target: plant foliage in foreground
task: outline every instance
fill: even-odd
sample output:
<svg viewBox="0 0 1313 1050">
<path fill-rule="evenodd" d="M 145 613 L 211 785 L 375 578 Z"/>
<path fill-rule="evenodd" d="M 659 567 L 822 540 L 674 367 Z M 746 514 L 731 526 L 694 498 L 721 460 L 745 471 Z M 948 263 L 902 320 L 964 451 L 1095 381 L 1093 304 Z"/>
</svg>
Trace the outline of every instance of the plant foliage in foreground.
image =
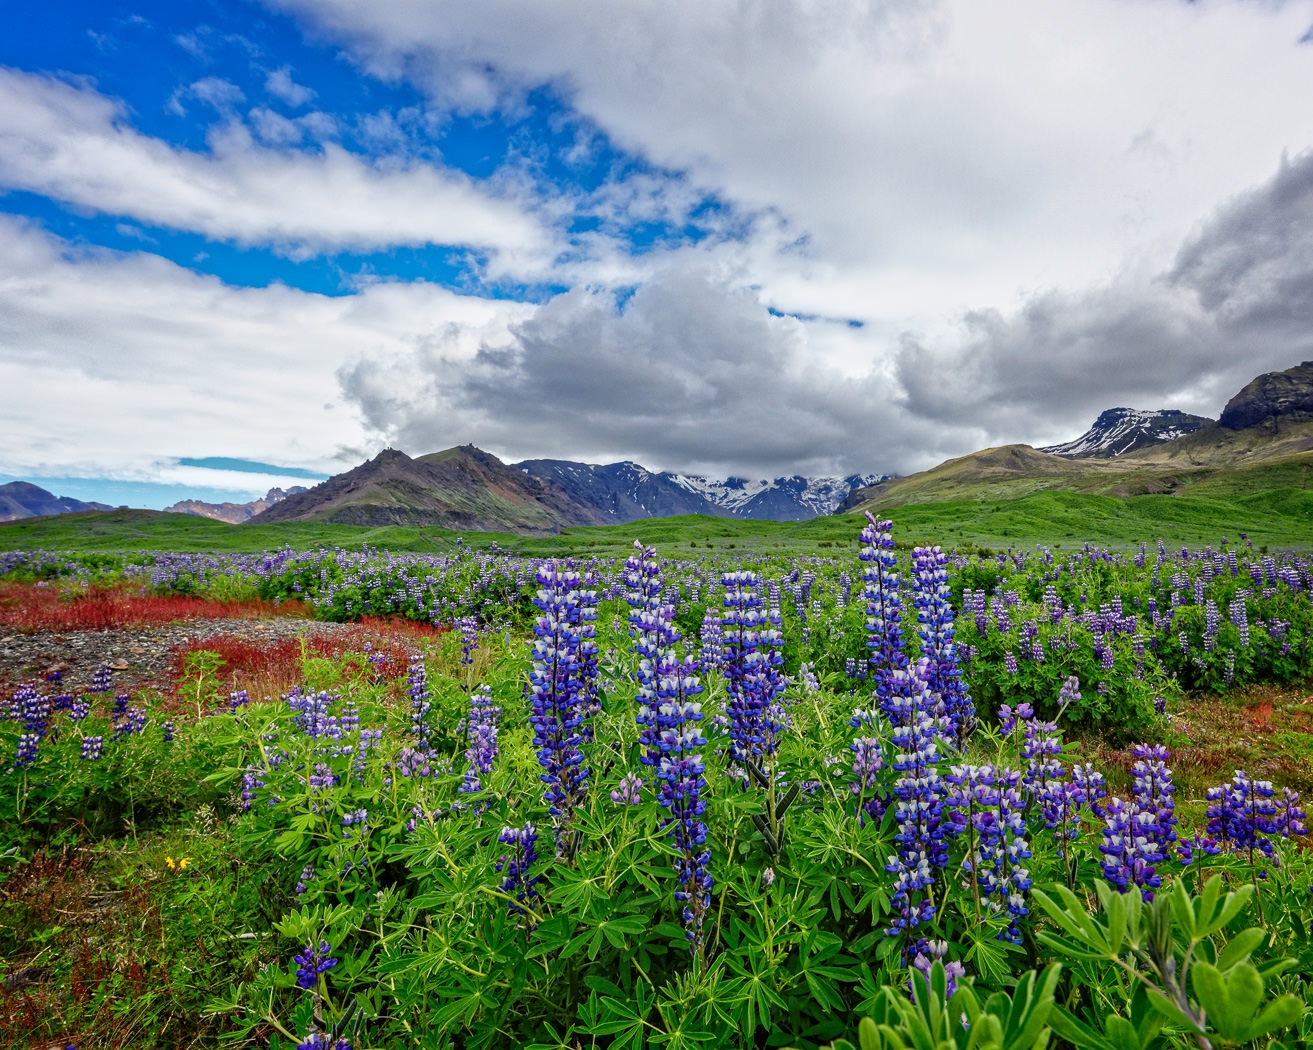
<svg viewBox="0 0 1313 1050">
<path fill-rule="evenodd" d="M 1097 725 L 1131 738 L 1156 732 L 1173 689 L 1307 675 L 1309 566 L 1232 550 L 953 558 L 929 548 L 900 559 L 889 522 L 868 521 L 860 562 L 664 561 L 642 544 L 627 561 L 552 562 L 470 551 L 429 558 L 289 550 L 246 560 L 157 557 L 133 570 L 159 590 L 205 590 L 214 578 L 245 579 L 266 598 L 303 597 L 328 616 L 398 613 L 457 626 L 394 678 L 365 652 L 348 661 L 304 654 L 302 682 L 277 701 L 223 694 L 196 675 L 197 719 L 172 724 L 130 696 L 29 684 L 10 696 L 0 744 L 12 758 L 0 781 L 12 872 L 61 840 L 179 835 L 183 810 L 208 806 L 204 863 L 176 848 L 155 860 L 148 893 L 158 935 L 136 979 L 41 953 L 35 939 L 59 936 L 11 901 L 11 927 L 27 930 L 4 953 L 69 984 L 69 999 L 36 1012 L 31 990 L 4 993 L 11 1044 L 44 1038 L 123 1046 L 112 1006 L 154 996 L 140 1041 L 187 1046 L 178 1032 L 219 1025 L 231 1043 L 281 1047 L 819 1046 L 854 1037 L 865 1047 L 1200 1046 L 1308 1039 L 1312 946 L 1309 857 L 1292 846 L 1306 832 L 1297 794 L 1239 773 L 1191 821 L 1178 811 L 1169 753 L 1157 743 L 1136 745 L 1129 783 L 1090 767 L 1063 728 Z M 60 577 L 67 564 L 30 553 L 10 568 Z M 202 981 L 184 935 L 208 953 Z M 95 952 L 104 932 L 86 928 L 80 943 Z"/>
</svg>

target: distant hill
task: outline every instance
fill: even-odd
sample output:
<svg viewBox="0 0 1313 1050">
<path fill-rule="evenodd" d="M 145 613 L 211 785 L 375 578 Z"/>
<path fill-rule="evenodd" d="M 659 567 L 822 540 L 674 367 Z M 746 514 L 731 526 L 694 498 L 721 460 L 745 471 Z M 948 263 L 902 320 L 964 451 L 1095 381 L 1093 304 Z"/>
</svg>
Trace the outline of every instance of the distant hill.
<svg viewBox="0 0 1313 1050">
<path fill-rule="evenodd" d="M 189 514 L 232 524 L 240 524 L 290 496 L 308 491 L 305 486 L 291 486 L 287 491 L 277 487 L 271 488 L 264 498 L 244 503 L 225 502 L 216 504 L 198 500 L 182 500 L 166 508 L 164 512 Z"/>
<path fill-rule="evenodd" d="M 13 521 L 27 518 L 90 511 L 105 511 L 114 509 L 107 505 L 93 502 L 86 502 L 67 497 L 58 497 L 43 488 L 27 482 L 17 481 L 0 485 L 0 521 Z"/>
<path fill-rule="evenodd" d="M 1052 489 L 1111 496 L 1171 493 L 1226 498 L 1279 488 L 1309 488 L 1313 482 L 1313 361 L 1291 369 L 1258 377 L 1230 400 L 1218 422 L 1206 421 L 1186 434 L 1163 440 L 1153 440 L 1118 455 L 1057 455 L 1020 444 L 988 449 L 942 463 L 932 469 L 863 488 L 848 496 L 840 510 L 877 509 L 913 503 L 1011 498 Z"/>
<path fill-rule="evenodd" d="M 1214 420 L 1172 409 L 1147 411 L 1123 408 L 1105 410 L 1086 433 L 1071 442 L 1040 448 L 1041 452 L 1072 458 L 1113 458 L 1152 445 L 1171 441 L 1213 424 Z"/>
<path fill-rule="evenodd" d="M 549 534 L 571 524 L 604 524 L 607 520 L 596 509 L 576 502 L 565 492 L 469 444 L 413 459 L 399 450 L 387 449 L 371 460 L 271 506 L 250 519 L 252 525 L 294 520 L 370 526 L 401 525 L 441 526 L 454 529 Z"/>
<path fill-rule="evenodd" d="M 881 479 L 877 475 L 813 478 L 798 476 L 756 481 L 733 477 L 721 482 L 700 476 L 651 471 L 632 461 L 598 465 L 559 460 L 541 459 L 523 461 L 513 466 L 560 489 L 576 502 L 596 510 L 607 523 L 621 524 L 637 520 L 695 514 L 754 520 L 799 521 L 834 512 L 850 491 Z"/>
</svg>

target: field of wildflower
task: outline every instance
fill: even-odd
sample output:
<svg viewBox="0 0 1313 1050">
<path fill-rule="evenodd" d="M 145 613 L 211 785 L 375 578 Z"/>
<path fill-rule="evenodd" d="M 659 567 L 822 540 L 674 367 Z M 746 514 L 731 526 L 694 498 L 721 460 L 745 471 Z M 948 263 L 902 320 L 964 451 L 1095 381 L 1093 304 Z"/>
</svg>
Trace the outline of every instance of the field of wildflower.
<svg viewBox="0 0 1313 1050">
<path fill-rule="evenodd" d="M 1245 536 L 1199 548 L 980 550 L 900 549 L 891 523 L 871 518 L 849 548 L 810 557 L 719 549 L 668 556 L 638 541 L 628 558 L 530 556 L 491 547 L 427 554 L 321 548 L 246 555 L 0 553 L 12 631 L 62 630 L 111 592 L 163 603 L 154 615 L 202 615 L 186 602 L 289 608 L 324 621 L 369 621 L 357 649 L 285 643 L 264 664 L 236 644 L 181 652 L 171 687 L 121 693 L 108 666 L 84 688 L 67 689 L 58 674 L 5 686 L 0 705 L 0 1044 L 7 1047 L 544 1048 L 602 1047 L 1149 1048 L 1313 1045 L 1313 862 L 1300 795 L 1313 789 L 1313 560 L 1254 549 Z"/>
</svg>

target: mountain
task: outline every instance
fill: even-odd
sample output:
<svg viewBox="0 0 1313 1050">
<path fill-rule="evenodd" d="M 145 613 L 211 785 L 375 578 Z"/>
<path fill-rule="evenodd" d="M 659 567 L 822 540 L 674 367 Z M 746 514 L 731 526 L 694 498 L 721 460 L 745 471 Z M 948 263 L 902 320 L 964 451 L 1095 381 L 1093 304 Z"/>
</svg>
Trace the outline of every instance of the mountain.
<svg viewBox="0 0 1313 1050">
<path fill-rule="evenodd" d="M 698 514 L 756 520 L 800 521 L 831 513 L 852 490 L 882 479 L 877 475 L 854 475 L 846 477 L 807 478 L 800 476 L 754 481 L 738 478 L 719 481 L 700 476 L 651 471 L 631 461 L 601 465 L 542 459 L 522 461 L 513 466 L 560 489 L 579 504 L 593 508 L 610 523 L 624 523 L 643 519 Z"/>
<path fill-rule="evenodd" d="M 106 511 L 114 509 L 104 503 L 86 502 L 66 497 L 58 497 L 34 484 L 20 481 L 0 485 L 0 522 L 14 521 L 27 518 L 90 511 Z"/>
<path fill-rule="evenodd" d="M 1126 454 L 1150 445 L 1171 441 L 1213 424 L 1214 420 L 1172 409 L 1147 411 L 1127 408 L 1112 408 L 1101 413 L 1091 428 L 1080 437 L 1070 442 L 1041 448 L 1041 452 L 1072 458 L 1110 458 Z"/>
<path fill-rule="evenodd" d="M 290 496 L 308 491 L 304 486 L 292 486 L 286 491 L 277 487 L 271 488 L 264 498 L 240 504 L 229 502 L 215 504 L 197 500 L 186 500 L 180 501 L 165 509 L 165 513 L 180 513 L 203 517 L 232 524 L 239 524 Z"/>
<path fill-rule="evenodd" d="M 252 524 L 286 521 L 317 521 L 370 526 L 399 525 L 544 534 L 555 533 L 566 525 L 607 523 L 596 509 L 580 504 L 558 488 L 501 462 L 498 458 L 469 444 L 413 459 L 399 450 L 387 449 L 365 463 L 273 505 L 249 519 Z"/>
<path fill-rule="evenodd" d="M 1020 445 L 989 449 L 948 461 L 926 471 L 882 482 L 851 493 L 839 510 L 844 511 L 953 500 L 1009 498 L 1042 491 L 1061 490 L 1122 497 L 1158 493 L 1226 498 L 1264 490 L 1313 487 L 1313 361 L 1291 369 L 1258 376 L 1230 400 L 1217 423 L 1206 422 L 1182 436 L 1155 441 L 1116 455 L 1062 456 Z"/>
<path fill-rule="evenodd" d="M 1289 423 L 1313 421 L 1313 362 L 1304 362 L 1288 370 L 1264 374 L 1251 381 L 1227 403 L 1219 420 L 1219 426 L 1232 430 L 1239 430 L 1279 420 Z"/>
</svg>

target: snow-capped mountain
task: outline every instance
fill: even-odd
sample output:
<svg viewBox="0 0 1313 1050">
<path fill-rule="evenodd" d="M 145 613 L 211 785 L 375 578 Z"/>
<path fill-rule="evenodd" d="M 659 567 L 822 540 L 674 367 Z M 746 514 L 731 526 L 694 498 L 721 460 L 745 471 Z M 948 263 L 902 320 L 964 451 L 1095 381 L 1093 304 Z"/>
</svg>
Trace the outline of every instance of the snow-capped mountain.
<svg viewBox="0 0 1313 1050">
<path fill-rule="evenodd" d="M 1082 436 L 1070 442 L 1041 448 L 1040 451 L 1070 458 L 1113 458 L 1143 447 L 1170 441 L 1194 432 L 1215 422 L 1211 419 L 1174 410 L 1138 410 L 1127 408 L 1112 408 L 1101 413 L 1091 428 Z"/>
<path fill-rule="evenodd" d="M 609 520 L 620 524 L 645 518 L 692 514 L 704 514 L 756 520 L 803 521 L 835 510 L 852 489 L 883 479 L 881 475 L 811 478 L 797 476 L 757 480 L 738 478 L 719 480 L 699 476 L 650 471 L 631 461 L 602 465 L 555 460 L 529 460 L 514 466 L 563 490 L 576 502 L 595 508 Z"/>
</svg>

